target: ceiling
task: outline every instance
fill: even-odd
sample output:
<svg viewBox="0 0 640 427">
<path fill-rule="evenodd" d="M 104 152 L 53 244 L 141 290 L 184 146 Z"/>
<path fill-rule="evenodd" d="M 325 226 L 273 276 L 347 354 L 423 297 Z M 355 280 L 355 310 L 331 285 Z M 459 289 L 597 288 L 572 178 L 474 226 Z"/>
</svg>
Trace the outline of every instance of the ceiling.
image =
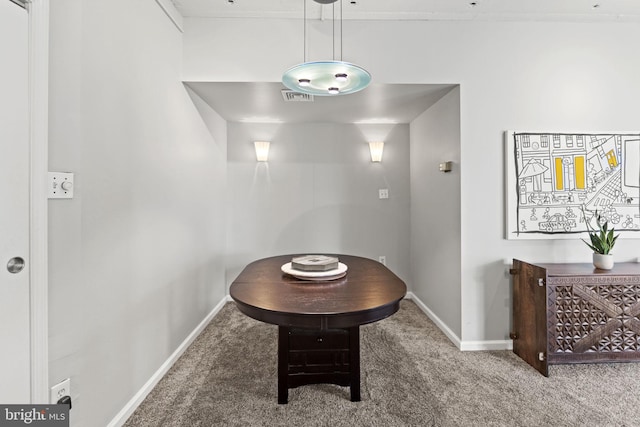
<svg viewBox="0 0 640 427">
<path fill-rule="evenodd" d="M 344 19 L 373 20 L 536 20 L 601 21 L 631 21 L 640 22 L 640 0 L 635 0 L 343 0 Z M 171 0 L 184 17 L 239 18 L 291 18 L 302 19 L 304 2 L 300 0 Z M 323 6 L 311 0 L 307 0 L 307 19 L 320 19 L 331 16 L 331 5 Z"/>
<path fill-rule="evenodd" d="M 300 122 L 305 121 L 351 123 L 408 123 L 432 105 L 454 86 L 447 85 L 396 85 L 372 84 L 365 90 L 348 96 L 328 97 L 315 97 L 314 102 L 285 102 L 280 93 L 284 86 L 279 83 L 230 83 L 186 82 L 189 86 L 226 120 L 237 122 Z M 560 21 L 591 22 L 597 21 L 640 22 L 640 0 L 342 0 L 343 20 L 411 20 Z M 307 19 L 332 19 L 332 5 L 323 5 L 310 0 L 171 0 L 179 12 L 185 17 L 287 19 L 303 19 L 305 2 L 307 9 Z"/>
</svg>

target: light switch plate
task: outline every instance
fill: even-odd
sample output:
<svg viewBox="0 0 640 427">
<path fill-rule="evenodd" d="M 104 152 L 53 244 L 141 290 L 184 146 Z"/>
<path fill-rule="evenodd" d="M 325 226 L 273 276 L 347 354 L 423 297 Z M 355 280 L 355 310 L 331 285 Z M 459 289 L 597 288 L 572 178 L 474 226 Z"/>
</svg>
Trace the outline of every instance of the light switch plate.
<svg viewBox="0 0 640 427">
<path fill-rule="evenodd" d="M 65 172 L 49 172 L 48 187 L 48 199 L 69 198 L 73 198 L 74 182 L 74 174 Z"/>
</svg>

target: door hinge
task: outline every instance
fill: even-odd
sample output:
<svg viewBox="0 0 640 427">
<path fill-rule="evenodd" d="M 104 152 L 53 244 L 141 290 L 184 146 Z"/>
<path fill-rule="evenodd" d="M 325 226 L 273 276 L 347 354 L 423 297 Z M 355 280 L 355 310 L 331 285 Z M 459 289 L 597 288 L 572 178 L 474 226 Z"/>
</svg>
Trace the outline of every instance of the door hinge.
<svg viewBox="0 0 640 427">
<path fill-rule="evenodd" d="M 512 275 L 517 275 L 519 272 L 519 270 L 515 268 L 510 268 L 509 270 L 509 274 Z"/>
<path fill-rule="evenodd" d="M 516 340 L 518 338 L 517 334 L 514 332 L 510 332 L 509 337 L 511 338 L 509 339 Z"/>
</svg>

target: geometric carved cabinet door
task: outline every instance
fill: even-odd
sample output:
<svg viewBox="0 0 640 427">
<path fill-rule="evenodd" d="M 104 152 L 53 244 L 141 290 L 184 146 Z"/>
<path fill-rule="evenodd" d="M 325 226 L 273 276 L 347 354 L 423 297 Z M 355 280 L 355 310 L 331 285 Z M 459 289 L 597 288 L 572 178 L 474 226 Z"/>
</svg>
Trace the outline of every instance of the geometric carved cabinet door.
<svg viewBox="0 0 640 427">
<path fill-rule="evenodd" d="M 640 361 L 640 263 L 617 263 L 612 270 L 596 270 L 591 263 L 571 264 L 531 264 L 514 259 L 512 273 L 514 277 L 513 302 L 513 327 L 512 335 L 514 352 L 543 374 L 548 375 L 548 364 L 575 363 Z M 544 326 L 540 322 L 540 310 L 544 311 Z M 540 297 L 540 292 L 544 292 L 544 298 Z M 540 342 L 542 332 L 544 343 Z"/>
<path fill-rule="evenodd" d="M 595 277 L 578 277 L 557 277 L 549 279 L 549 300 L 548 309 L 549 329 L 555 328 L 549 343 L 550 359 L 561 363 L 565 358 L 567 362 L 590 361 L 601 361 L 615 359 L 636 358 L 640 347 L 640 304 L 640 276 L 609 276 Z"/>
</svg>

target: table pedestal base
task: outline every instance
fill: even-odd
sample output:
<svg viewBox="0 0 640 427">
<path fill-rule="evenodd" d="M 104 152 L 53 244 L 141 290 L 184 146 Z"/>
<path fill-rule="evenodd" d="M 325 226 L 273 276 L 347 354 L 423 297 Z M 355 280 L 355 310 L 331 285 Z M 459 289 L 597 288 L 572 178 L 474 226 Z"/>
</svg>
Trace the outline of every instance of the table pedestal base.
<svg viewBox="0 0 640 427">
<path fill-rule="evenodd" d="M 350 387 L 351 401 L 360 401 L 360 361 L 359 330 L 358 326 L 342 329 L 310 329 L 279 326 L 278 347 L 278 404 L 284 404 L 288 403 L 288 389 L 304 385 L 326 383 Z"/>
</svg>

